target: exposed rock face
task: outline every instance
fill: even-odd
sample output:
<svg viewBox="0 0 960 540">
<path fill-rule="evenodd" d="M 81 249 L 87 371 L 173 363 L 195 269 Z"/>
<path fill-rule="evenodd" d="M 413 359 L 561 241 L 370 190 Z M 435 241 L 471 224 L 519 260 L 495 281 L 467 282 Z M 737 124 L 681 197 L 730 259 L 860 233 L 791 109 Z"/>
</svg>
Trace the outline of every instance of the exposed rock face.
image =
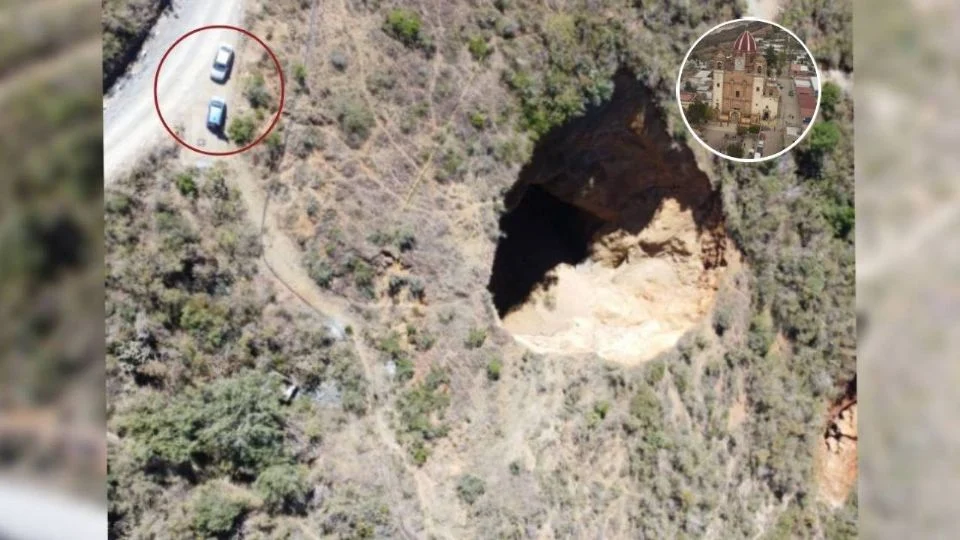
<svg viewBox="0 0 960 540">
<path fill-rule="evenodd" d="M 824 436 L 824 443 L 819 452 L 818 459 L 818 482 L 821 499 L 836 507 L 842 506 L 852 490 L 856 488 L 858 467 L 857 454 L 857 439 L 858 435 L 857 418 L 856 383 L 855 379 L 851 384 L 846 395 L 838 402 L 831 407 Z"/>
<path fill-rule="evenodd" d="M 697 168 L 691 151 L 669 138 L 659 111 L 652 105 L 645 89 L 630 76 L 620 75 L 612 101 L 544 138 L 506 200 L 509 211 L 500 222 L 506 238 L 499 245 L 490 286 L 505 326 L 524 344 L 541 352 L 597 353 L 604 358 L 628 363 L 648 359 L 673 346 L 685 332 L 700 322 L 710 311 L 721 271 L 726 265 L 730 247 L 723 231 L 719 200 L 706 175 Z"/>
</svg>

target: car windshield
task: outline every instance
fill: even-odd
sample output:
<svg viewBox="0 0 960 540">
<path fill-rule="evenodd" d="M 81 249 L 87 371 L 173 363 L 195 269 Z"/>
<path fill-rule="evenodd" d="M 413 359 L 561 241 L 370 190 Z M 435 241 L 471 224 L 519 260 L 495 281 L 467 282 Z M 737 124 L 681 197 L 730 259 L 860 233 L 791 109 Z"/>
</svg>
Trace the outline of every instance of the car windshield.
<svg viewBox="0 0 960 540">
<path fill-rule="evenodd" d="M 219 123 L 222 113 L 223 108 L 221 104 L 217 103 L 211 103 L 209 112 L 209 116 L 208 121 L 215 123 Z"/>
</svg>

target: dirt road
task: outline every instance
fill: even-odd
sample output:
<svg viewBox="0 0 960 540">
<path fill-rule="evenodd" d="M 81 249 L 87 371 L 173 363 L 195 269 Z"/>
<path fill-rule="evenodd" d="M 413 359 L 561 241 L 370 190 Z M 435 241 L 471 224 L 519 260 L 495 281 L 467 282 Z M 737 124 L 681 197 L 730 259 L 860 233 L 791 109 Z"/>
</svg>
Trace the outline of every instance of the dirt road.
<svg viewBox="0 0 960 540">
<path fill-rule="evenodd" d="M 104 169 L 105 183 L 109 184 L 121 171 L 157 143 L 168 137 L 154 109 L 153 79 L 156 68 L 167 49 L 181 36 L 193 29 L 209 24 L 224 24 L 239 25 L 242 19 L 242 0 L 174 0 L 172 9 L 158 21 L 151 36 L 144 45 L 140 57 L 128 74 L 121 79 L 104 99 Z M 158 93 L 161 97 L 161 106 L 168 124 L 181 123 L 186 114 L 196 114 L 197 102 L 209 99 L 210 85 L 209 73 L 218 42 L 235 43 L 239 37 L 238 33 L 227 30 L 210 30 L 195 34 L 176 47 L 164 64 Z"/>
</svg>

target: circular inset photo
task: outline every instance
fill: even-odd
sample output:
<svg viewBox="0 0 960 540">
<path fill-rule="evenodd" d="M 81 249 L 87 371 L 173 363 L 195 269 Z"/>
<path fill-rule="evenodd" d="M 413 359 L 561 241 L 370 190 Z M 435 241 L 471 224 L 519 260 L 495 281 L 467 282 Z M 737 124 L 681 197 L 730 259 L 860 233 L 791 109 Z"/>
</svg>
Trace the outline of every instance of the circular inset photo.
<svg viewBox="0 0 960 540">
<path fill-rule="evenodd" d="M 791 149 L 807 135 L 820 107 L 820 75 L 816 62 L 806 45 L 790 31 L 775 23 L 758 19 L 740 19 L 721 24 L 709 30 L 696 41 L 685 56 L 677 81 L 677 98 L 685 124 L 697 140 L 717 156 L 740 162 L 760 162 L 780 156 Z"/>
</svg>

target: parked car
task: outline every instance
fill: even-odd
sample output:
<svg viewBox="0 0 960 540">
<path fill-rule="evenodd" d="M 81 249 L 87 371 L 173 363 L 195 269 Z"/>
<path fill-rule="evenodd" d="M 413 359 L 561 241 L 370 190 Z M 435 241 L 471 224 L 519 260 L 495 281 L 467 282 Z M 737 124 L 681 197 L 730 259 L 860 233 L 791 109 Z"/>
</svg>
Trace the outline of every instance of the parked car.
<svg viewBox="0 0 960 540">
<path fill-rule="evenodd" d="M 206 122 L 208 129 L 215 133 L 222 133 L 225 124 L 227 111 L 227 105 L 225 99 L 218 97 L 212 97 L 208 105 L 207 120 Z"/>
<path fill-rule="evenodd" d="M 219 83 L 224 83 L 228 78 L 232 69 L 234 57 L 234 52 L 233 48 L 225 44 L 220 44 L 216 53 L 211 71 L 211 79 Z"/>
</svg>

